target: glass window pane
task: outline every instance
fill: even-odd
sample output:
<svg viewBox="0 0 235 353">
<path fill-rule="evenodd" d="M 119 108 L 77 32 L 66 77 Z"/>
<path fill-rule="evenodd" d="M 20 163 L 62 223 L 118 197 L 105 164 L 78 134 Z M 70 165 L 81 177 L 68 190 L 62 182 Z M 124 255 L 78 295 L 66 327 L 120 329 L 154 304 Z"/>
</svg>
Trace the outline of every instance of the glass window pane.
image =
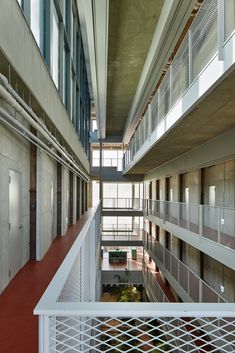
<svg viewBox="0 0 235 353">
<path fill-rule="evenodd" d="M 53 79 L 56 86 L 58 89 L 59 77 L 59 22 L 57 14 L 54 3 L 53 2 L 53 7 L 52 26 L 52 34 L 51 53 L 51 63 L 52 69 L 51 67 L 52 75 Z"/>
<path fill-rule="evenodd" d="M 118 186 L 118 197 L 121 198 L 132 198 L 132 184 L 130 183 L 119 183 Z"/>
<path fill-rule="evenodd" d="M 103 186 L 103 197 L 106 198 L 117 198 L 117 183 L 104 183 Z"/>
<path fill-rule="evenodd" d="M 31 0 L 30 12 L 31 22 L 31 29 L 38 45 L 40 48 L 40 42 L 41 24 L 41 0 Z"/>
</svg>

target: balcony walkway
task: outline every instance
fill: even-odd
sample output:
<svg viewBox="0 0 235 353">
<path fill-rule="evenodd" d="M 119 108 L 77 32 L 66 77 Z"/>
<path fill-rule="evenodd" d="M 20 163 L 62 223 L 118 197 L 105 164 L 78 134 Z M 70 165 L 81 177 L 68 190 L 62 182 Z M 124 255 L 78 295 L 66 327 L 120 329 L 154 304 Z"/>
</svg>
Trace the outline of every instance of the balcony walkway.
<svg viewBox="0 0 235 353">
<path fill-rule="evenodd" d="M 74 242 L 90 214 L 89 210 L 76 224 L 71 226 L 63 237 L 57 236 L 46 254 L 42 260 L 37 262 L 33 261 L 29 261 L 17 274 L 0 296 L 0 353 L 38 353 L 38 318 L 33 315 L 33 310 L 57 270 Z"/>
</svg>

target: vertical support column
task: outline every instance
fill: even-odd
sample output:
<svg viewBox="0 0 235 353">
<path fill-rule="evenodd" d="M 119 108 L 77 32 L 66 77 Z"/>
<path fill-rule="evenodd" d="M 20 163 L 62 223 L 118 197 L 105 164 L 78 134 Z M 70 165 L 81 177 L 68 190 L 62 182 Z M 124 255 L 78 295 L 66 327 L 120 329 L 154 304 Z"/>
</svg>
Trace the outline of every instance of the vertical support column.
<svg viewBox="0 0 235 353">
<path fill-rule="evenodd" d="M 36 166 L 36 197 L 37 201 L 36 214 L 36 220 L 37 218 L 36 227 L 36 258 L 37 260 L 41 260 L 41 212 L 41 164 L 41 149 L 37 147 L 36 161 L 37 165 Z"/>
<path fill-rule="evenodd" d="M 84 182 L 85 188 L 85 211 L 89 210 L 88 209 L 88 182 Z"/>
<path fill-rule="evenodd" d="M 94 302 L 96 298 L 96 275 L 97 271 L 96 266 L 96 228 L 95 219 L 92 220 L 90 227 L 90 272 L 89 280 L 90 282 L 90 301 L 92 301 Z"/>
<path fill-rule="evenodd" d="M 84 213 L 84 180 L 81 180 L 81 212 L 83 216 Z"/>
<path fill-rule="evenodd" d="M 77 178 L 75 174 L 73 174 L 73 223 L 75 224 L 77 220 L 77 202 L 76 198 L 77 192 L 77 184 L 76 180 Z"/>
<path fill-rule="evenodd" d="M 224 31 L 225 23 L 225 5 L 224 1 L 226 0 L 218 0 L 218 60 L 223 61 L 224 59 L 223 51 L 223 47 L 225 35 Z"/>
<path fill-rule="evenodd" d="M 61 234 L 61 221 L 62 203 L 62 183 L 61 164 L 59 163 L 57 163 L 57 234 Z"/>
<path fill-rule="evenodd" d="M 219 206 L 217 209 L 217 220 L 218 228 L 217 226 L 218 230 L 218 242 L 220 245 L 221 239 L 221 228 L 220 230 L 221 226 L 220 228 L 221 223 L 221 219 L 220 215 L 221 211 Z"/>
<path fill-rule="evenodd" d="M 77 193 L 76 197 L 77 205 L 77 218 L 78 220 L 81 216 L 81 203 L 80 198 L 81 200 L 80 189 L 80 183 L 81 181 L 79 177 L 77 177 Z"/>
<path fill-rule="evenodd" d="M 189 71 L 189 86 L 192 83 L 193 79 L 193 66 L 192 49 L 192 33 L 191 29 L 189 29 L 188 34 L 188 53 L 189 53 L 188 57 L 189 63 L 188 67 Z"/>
<path fill-rule="evenodd" d="M 49 316 L 41 315 L 39 317 L 39 338 L 38 342 L 39 346 L 39 353 L 49 353 L 49 348 L 50 350 L 49 343 L 50 343 L 49 340 L 50 335 L 49 328 L 50 328 L 49 323 Z"/>
<path fill-rule="evenodd" d="M 30 143 L 30 259 L 32 260 L 36 260 L 36 233 L 37 217 L 36 213 L 37 207 L 37 196 L 36 192 L 37 188 L 37 148 L 34 144 Z M 37 132 L 33 131 L 31 131 L 35 133 Z"/>
<path fill-rule="evenodd" d="M 100 138 L 100 153 L 99 160 L 100 164 L 99 162 L 100 167 L 99 171 L 100 185 L 100 193 L 99 197 L 100 195 L 101 204 L 101 208 L 103 208 L 103 188 L 102 173 L 102 153 L 103 155 L 102 148 L 102 141 Z"/>
<path fill-rule="evenodd" d="M 203 205 L 199 205 L 199 235 L 203 236 Z"/>
<path fill-rule="evenodd" d="M 68 224 L 73 224 L 73 173 L 71 172 L 69 172 L 69 220 Z"/>
</svg>

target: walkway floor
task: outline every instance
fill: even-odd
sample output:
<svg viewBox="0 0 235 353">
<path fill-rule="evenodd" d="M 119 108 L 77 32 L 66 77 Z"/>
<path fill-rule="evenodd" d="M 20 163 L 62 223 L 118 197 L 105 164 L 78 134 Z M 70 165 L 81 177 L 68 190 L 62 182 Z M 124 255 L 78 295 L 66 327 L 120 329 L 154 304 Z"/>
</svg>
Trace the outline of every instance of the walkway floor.
<svg viewBox="0 0 235 353">
<path fill-rule="evenodd" d="M 68 252 L 88 217 L 90 213 L 89 211 L 74 225 L 70 226 L 65 236 L 55 238 L 50 248 L 41 262 L 30 261 L 21 269 L 8 286 L 0 296 L 0 353 L 38 353 L 38 318 L 33 315 L 33 310 L 49 283 Z"/>
</svg>

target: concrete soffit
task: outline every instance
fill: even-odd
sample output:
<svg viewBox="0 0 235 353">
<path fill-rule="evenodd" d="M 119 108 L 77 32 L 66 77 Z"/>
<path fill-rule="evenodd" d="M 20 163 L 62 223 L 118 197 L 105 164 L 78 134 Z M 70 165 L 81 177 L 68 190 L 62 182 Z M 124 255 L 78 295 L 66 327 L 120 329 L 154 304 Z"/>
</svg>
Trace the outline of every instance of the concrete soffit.
<svg viewBox="0 0 235 353">
<path fill-rule="evenodd" d="M 185 0 L 165 0 L 158 23 L 157 24 L 150 48 L 142 72 L 131 107 L 129 113 L 124 130 L 123 139 L 123 143 L 128 143 L 133 133 L 137 126 L 142 113 L 157 83 L 160 78 L 165 67 L 184 28 L 188 20 L 197 1 Z"/>
<path fill-rule="evenodd" d="M 88 77 L 90 77 L 92 86 L 93 97 L 95 105 L 98 131 L 98 138 L 104 139 L 106 132 L 106 108 L 107 86 L 107 67 L 108 45 L 108 28 L 109 6 L 109 0 L 77 0 L 78 10 L 85 54 L 88 71 Z"/>
</svg>

